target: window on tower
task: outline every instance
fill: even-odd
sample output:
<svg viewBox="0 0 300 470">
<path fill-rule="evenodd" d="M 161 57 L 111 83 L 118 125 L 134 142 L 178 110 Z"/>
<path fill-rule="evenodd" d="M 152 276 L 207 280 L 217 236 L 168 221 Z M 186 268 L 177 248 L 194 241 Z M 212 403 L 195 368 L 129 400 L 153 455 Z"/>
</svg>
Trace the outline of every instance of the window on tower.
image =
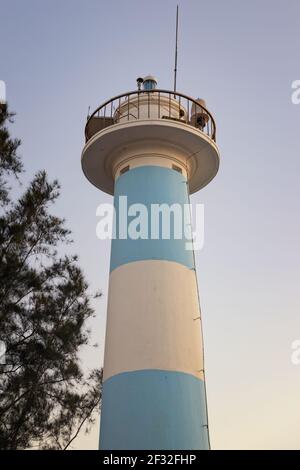
<svg viewBox="0 0 300 470">
<path fill-rule="evenodd" d="M 178 166 L 174 164 L 172 165 L 172 169 L 180 173 L 182 173 L 182 169 Z"/>
<path fill-rule="evenodd" d="M 120 171 L 120 175 L 124 174 L 125 172 L 129 171 L 130 168 L 128 164 L 127 166 L 123 167 Z"/>
</svg>

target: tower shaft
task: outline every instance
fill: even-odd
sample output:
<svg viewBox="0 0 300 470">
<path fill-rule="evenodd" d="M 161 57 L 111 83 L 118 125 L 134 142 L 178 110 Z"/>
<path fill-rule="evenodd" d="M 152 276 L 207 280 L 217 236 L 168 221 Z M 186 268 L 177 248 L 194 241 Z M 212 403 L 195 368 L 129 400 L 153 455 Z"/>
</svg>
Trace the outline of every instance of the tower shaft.
<svg viewBox="0 0 300 470">
<path fill-rule="evenodd" d="M 103 399 L 103 409 L 101 417 L 100 449 L 207 449 L 209 445 L 208 435 L 199 303 L 193 252 L 186 249 L 187 238 L 176 239 L 174 229 L 176 221 L 170 227 L 170 239 L 164 239 L 162 220 L 158 232 L 158 239 L 120 239 L 118 235 L 124 214 L 120 211 L 125 195 L 128 208 L 132 208 L 134 204 L 144 205 L 148 214 L 148 234 L 154 231 L 157 221 L 150 212 L 154 206 L 173 208 L 185 215 L 182 230 L 191 222 L 186 213 L 189 201 L 187 180 L 184 167 L 173 169 L 174 162 L 164 155 L 140 156 L 132 160 L 133 167 L 124 173 L 117 176 L 115 185 L 116 237 L 112 242 L 104 370 Z M 128 217 L 129 225 L 132 217 Z"/>
</svg>

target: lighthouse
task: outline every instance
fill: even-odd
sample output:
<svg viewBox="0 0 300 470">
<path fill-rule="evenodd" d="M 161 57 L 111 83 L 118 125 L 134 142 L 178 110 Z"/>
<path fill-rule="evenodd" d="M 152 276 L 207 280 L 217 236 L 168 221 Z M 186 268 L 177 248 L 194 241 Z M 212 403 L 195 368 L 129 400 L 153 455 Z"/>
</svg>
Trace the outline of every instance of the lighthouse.
<svg viewBox="0 0 300 470">
<path fill-rule="evenodd" d="M 111 98 L 96 109 L 88 118 L 85 130 L 86 143 L 82 153 L 82 169 L 88 180 L 99 189 L 114 196 L 115 217 L 111 252 L 103 378 L 103 387 L 99 449 L 109 450 L 122 449 L 170 450 L 183 449 L 209 449 L 209 438 L 200 307 L 193 249 L 187 248 L 188 242 L 185 228 L 191 225 L 190 215 L 183 217 L 182 237 L 178 236 L 175 224 L 170 223 L 167 237 L 159 218 L 153 221 L 153 207 L 169 209 L 170 221 L 175 221 L 175 208 L 185 208 L 189 203 L 189 197 L 209 183 L 217 173 L 219 165 L 219 153 L 216 143 L 216 129 L 215 122 L 204 101 L 174 91 L 159 89 L 155 77 L 149 76 L 137 79 L 137 89 Z M 128 227 L 142 206 L 147 217 L 148 234 L 141 230 L 133 236 Z M 124 204 L 128 214 L 124 218 Z"/>
</svg>

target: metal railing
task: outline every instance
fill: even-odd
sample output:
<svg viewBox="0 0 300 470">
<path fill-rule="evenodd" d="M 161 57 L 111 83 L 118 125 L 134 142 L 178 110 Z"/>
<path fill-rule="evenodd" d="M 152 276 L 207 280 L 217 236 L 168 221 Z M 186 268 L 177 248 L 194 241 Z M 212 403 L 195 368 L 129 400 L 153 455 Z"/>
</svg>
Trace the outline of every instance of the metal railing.
<svg viewBox="0 0 300 470">
<path fill-rule="evenodd" d="M 174 91 L 154 89 L 149 91 L 141 90 L 137 90 L 119 95 L 107 101 L 98 107 L 87 119 L 85 130 L 86 143 L 97 131 L 121 122 L 151 119 L 165 119 L 186 124 L 192 126 L 205 134 L 216 142 L 216 127 L 214 119 L 210 112 L 200 103 L 196 100 L 186 95 Z"/>
</svg>

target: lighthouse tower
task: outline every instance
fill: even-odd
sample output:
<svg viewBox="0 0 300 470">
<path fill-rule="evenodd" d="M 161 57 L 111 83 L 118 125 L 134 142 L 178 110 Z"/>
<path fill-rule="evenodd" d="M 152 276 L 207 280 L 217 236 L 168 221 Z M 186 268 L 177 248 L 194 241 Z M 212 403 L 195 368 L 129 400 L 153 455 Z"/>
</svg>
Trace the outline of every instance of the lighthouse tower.
<svg viewBox="0 0 300 470">
<path fill-rule="evenodd" d="M 152 205 L 163 207 L 183 207 L 189 203 L 189 195 L 201 189 L 211 181 L 218 171 L 219 163 L 215 123 L 203 100 L 197 100 L 177 92 L 158 89 L 156 79 L 151 76 L 138 79 L 137 90 L 112 98 L 99 107 L 88 119 L 85 131 L 86 143 L 82 153 L 82 168 L 87 179 L 99 189 L 114 196 L 115 218 L 115 236 L 112 240 L 105 349 L 100 438 L 100 449 L 209 449 L 209 440 L 200 310 L 193 249 L 187 249 L 186 236 L 177 237 L 172 226 L 168 238 L 160 226 L 157 232 L 151 217 Z M 149 236 L 130 236 L 126 228 L 141 205 L 147 209 Z M 124 204 L 129 216 L 124 219 Z M 185 217 L 184 226 L 192 222 Z"/>
</svg>

